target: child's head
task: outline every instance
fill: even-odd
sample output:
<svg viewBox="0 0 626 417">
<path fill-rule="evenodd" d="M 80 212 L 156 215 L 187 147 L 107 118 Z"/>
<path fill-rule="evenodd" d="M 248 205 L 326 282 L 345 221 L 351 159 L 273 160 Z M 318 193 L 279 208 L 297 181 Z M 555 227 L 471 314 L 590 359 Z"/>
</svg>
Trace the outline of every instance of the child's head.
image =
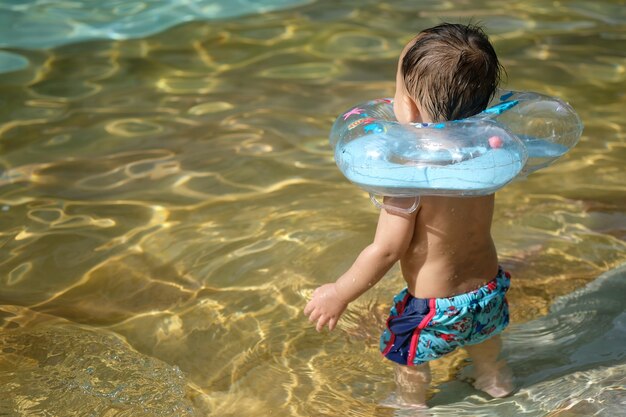
<svg viewBox="0 0 626 417">
<path fill-rule="evenodd" d="M 486 35 L 479 27 L 444 23 L 421 32 L 405 46 L 398 64 L 394 110 L 399 121 L 403 123 L 412 122 L 434 122 L 459 119 L 471 116 L 484 110 L 493 96 L 499 83 L 501 67 L 495 52 Z"/>
</svg>

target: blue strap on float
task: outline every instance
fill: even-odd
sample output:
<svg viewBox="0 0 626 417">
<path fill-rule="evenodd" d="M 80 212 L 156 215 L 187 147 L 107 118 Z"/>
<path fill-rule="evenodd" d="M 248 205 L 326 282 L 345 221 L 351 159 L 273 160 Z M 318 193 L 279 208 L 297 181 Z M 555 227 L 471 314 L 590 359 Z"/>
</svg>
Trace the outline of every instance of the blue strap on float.
<svg viewBox="0 0 626 417">
<path fill-rule="evenodd" d="M 507 101 L 491 107 L 483 111 L 483 113 L 488 114 L 492 114 L 499 115 L 513 107 L 517 105 L 520 102 L 517 100 L 513 100 L 511 101 Z"/>
</svg>

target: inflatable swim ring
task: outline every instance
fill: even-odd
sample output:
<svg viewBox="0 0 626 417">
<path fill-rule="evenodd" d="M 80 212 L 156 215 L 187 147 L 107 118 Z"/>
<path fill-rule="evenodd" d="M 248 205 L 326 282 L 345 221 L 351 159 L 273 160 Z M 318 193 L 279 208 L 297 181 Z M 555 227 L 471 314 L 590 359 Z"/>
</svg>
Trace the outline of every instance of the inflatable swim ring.
<svg viewBox="0 0 626 417">
<path fill-rule="evenodd" d="M 358 105 L 338 117 L 331 130 L 330 142 L 334 149 L 336 163 L 346 178 L 372 195 L 407 197 L 426 195 L 473 196 L 491 194 L 511 181 L 549 165 L 563 155 L 577 143 L 582 132 L 582 122 L 572 107 L 559 99 L 531 92 L 498 91 L 488 108 L 480 114 L 464 119 L 440 123 L 419 123 L 404 125 L 396 122 L 392 99 L 377 99 Z"/>
</svg>

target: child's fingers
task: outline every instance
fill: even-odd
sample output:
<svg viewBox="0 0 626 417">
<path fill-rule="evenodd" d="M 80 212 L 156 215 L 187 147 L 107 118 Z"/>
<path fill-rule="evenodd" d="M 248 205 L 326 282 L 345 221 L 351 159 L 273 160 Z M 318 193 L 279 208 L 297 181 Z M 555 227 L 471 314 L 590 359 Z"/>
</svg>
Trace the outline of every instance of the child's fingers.
<svg viewBox="0 0 626 417">
<path fill-rule="evenodd" d="M 314 310 L 310 313 L 309 318 L 309 320 L 310 322 L 314 322 L 320 318 L 321 314 L 319 310 Z"/>
<path fill-rule="evenodd" d="M 304 314 L 307 316 L 312 312 L 313 308 L 311 301 L 309 301 L 305 307 L 304 310 Z"/>
<path fill-rule="evenodd" d="M 324 325 L 328 322 L 328 318 L 325 316 L 321 316 L 318 321 L 316 326 L 316 330 L 320 333 L 323 329 Z"/>
<path fill-rule="evenodd" d="M 338 321 L 338 318 L 336 317 L 331 317 L 329 321 L 329 331 L 331 331 L 335 328 Z"/>
</svg>

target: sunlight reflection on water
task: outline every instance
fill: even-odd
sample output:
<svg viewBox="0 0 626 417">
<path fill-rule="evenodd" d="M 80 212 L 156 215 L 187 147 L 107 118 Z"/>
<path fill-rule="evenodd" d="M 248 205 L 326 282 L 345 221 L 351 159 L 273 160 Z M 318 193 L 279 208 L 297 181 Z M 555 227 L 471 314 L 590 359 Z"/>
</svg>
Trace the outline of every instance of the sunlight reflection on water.
<svg viewBox="0 0 626 417">
<path fill-rule="evenodd" d="M 562 97 L 576 107 L 586 126 L 580 144 L 559 163 L 499 192 L 493 230 L 502 263 L 514 274 L 510 297 L 514 324 L 508 334 L 521 389 L 512 399 L 491 401 L 478 395 L 456 375 L 467 365 L 463 352 L 452 355 L 434 368 L 433 413 L 444 415 L 519 415 L 520 409 L 530 416 L 610 415 L 622 401 L 615 386 L 623 385 L 623 357 L 606 355 L 606 362 L 576 361 L 564 368 L 557 360 L 565 342 L 579 358 L 607 352 L 591 342 L 575 318 L 605 311 L 589 330 L 609 335 L 623 319 L 608 301 L 623 292 L 623 287 L 593 286 L 566 308 L 556 300 L 625 262 L 624 91 L 623 41 L 626 37 L 626 21 L 621 7 L 612 1 L 559 3 L 423 2 L 417 11 L 412 1 L 319 1 L 298 8 L 222 21 L 185 23 L 148 38 L 84 42 L 48 50 L 10 49 L 29 60 L 28 67 L 3 75 L 0 121 L 0 325 L 0 390 L 0 414 L 23 415 L 49 409 L 70 415 L 88 415 L 85 410 L 133 415 L 167 415 L 390 416 L 401 412 L 382 405 L 393 391 L 390 365 L 380 360 L 376 344 L 391 297 L 402 283 L 397 270 L 349 309 L 337 332 L 316 334 L 300 312 L 313 287 L 337 277 L 371 238 L 377 214 L 364 193 L 341 178 L 325 139 L 336 114 L 355 103 L 392 94 L 397 53 L 415 31 L 441 21 L 482 21 L 508 71 L 508 88 L 534 90 Z M 98 362 L 95 352 L 115 352 L 131 374 L 119 374 L 115 360 Z M 544 356 L 525 361 L 521 354 L 534 349 Z M 56 343 L 67 352 L 62 358 L 50 347 Z M 605 283 L 624 278 L 620 268 Z M 85 374 L 94 360 L 98 373 Z"/>
</svg>

